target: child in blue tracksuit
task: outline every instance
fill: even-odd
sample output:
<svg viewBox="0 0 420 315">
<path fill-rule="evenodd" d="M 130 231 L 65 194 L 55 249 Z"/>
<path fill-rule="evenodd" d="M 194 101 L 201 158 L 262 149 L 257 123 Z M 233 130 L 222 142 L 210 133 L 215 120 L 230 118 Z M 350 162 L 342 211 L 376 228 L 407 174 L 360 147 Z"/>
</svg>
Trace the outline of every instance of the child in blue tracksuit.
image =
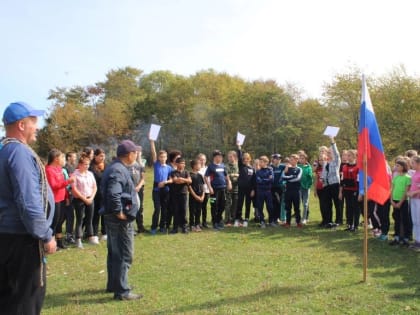
<svg viewBox="0 0 420 315">
<path fill-rule="evenodd" d="M 286 218 L 286 223 L 283 225 L 286 227 L 290 227 L 291 219 L 291 209 L 293 205 L 297 227 L 302 227 L 301 221 L 300 208 L 299 210 L 300 202 L 300 181 L 302 174 L 302 169 L 297 166 L 299 156 L 293 153 L 289 158 L 289 163 L 286 167 L 284 171 L 283 178 L 286 182 L 285 200 Z"/>
<path fill-rule="evenodd" d="M 271 190 L 274 178 L 273 172 L 272 168 L 268 166 L 269 160 L 267 156 L 261 156 L 259 160 L 259 164 L 260 168 L 256 173 L 255 180 L 256 178 L 256 193 L 258 214 L 261 226 L 261 228 L 265 228 L 265 222 L 263 210 L 264 202 L 266 203 L 267 211 L 271 218 L 273 211 L 273 204 Z"/>
</svg>

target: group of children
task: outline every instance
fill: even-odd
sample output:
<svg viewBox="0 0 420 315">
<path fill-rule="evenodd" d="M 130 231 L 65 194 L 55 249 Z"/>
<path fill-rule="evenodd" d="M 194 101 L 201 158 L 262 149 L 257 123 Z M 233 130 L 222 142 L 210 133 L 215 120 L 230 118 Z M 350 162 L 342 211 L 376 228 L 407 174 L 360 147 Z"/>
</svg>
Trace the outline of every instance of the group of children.
<svg viewBox="0 0 420 315">
<path fill-rule="evenodd" d="M 214 230 L 222 230 L 225 226 L 248 227 L 253 208 L 254 219 L 261 228 L 278 226 L 291 227 L 293 217 L 298 228 L 302 228 L 309 220 L 309 197 L 311 188 L 318 199 L 322 219 L 319 225 L 326 228 L 336 228 L 343 224 L 346 231 L 354 232 L 359 228 L 363 197 L 359 193 L 357 158 L 357 150 L 344 150 L 340 156 L 333 137 L 330 147 L 320 147 L 318 159 L 311 165 L 305 152 L 301 150 L 283 160 L 279 153 L 272 154 L 270 159 L 265 155 L 253 160 L 249 152 L 243 152 L 240 145 L 233 151 L 228 151 L 226 165 L 224 161 L 224 154 L 218 150 L 213 151 L 211 162 L 207 165 L 206 156 L 202 153 L 189 162 L 190 171 L 186 171 L 186 161 L 178 150 L 156 152 L 154 141 L 150 141 L 154 175 L 152 194 L 154 208 L 150 234 L 199 232 L 208 227 L 207 218 L 207 207 L 210 202 L 211 224 Z M 82 240 L 85 236 L 90 244 L 99 244 L 99 231 L 102 240 L 106 240 L 106 232 L 99 212 L 101 201 L 100 189 L 101 175 L 105 168 L 105 152 L 101 149 L 86 148 L 77 160 L 76 152 L 63 153 L 56 149 L 50 151 L 46 168 L 46 175 L 55 197 L 55 214 L 52 226 L 59 248 L 65 248 L 64 241 L 83 249 Z M 410 150 L 403 156 L 396 157 L 393 170 L 389 167 L 388 175 L 391 183 L 390 199 L 382 205 L 368 200 L 368 217 L 363 220 L 372 224 L 372 235 L 381 240 L 388 240 L 390 224 L 390 208 L 393 207 L 394 235 L 390 245 L 400 244 L 420 251 L 420 158 L 415 150 Z M 141 158 L 141 147 L 135 164 L 129 167 L 141 205 L 137 219 L 137 233 L 148 232 L 144 227 L 143 214 L 145 160 Z M 65 239 L 61 228 L 65 221 L 67 234 Z M 415 239 L 413 244 L 409 244 L 413 234 Z M 335 208 L 335 220 L 333 220 L 333 208 Z"/>
<path fill-rule="evenodd" d="M 226 165 L 224 161 L 224 154 L 218 150 L 213 151 L 211 164 L 206 165 L 206 158 L 204 154 L 200 154 L 190 162 L 191 172 L 185 170 L 185 162 L 179 151 L 160 151 L 156 154 L 155 143 L 151 140 L 151 151 L 154 169 L 153 198 L 154 207 L 151 230 L 153 235 L 158 232 L 176 234 L 180 228 L 183 234 L 192 231 L 200 232 L 203 227 L 207 229 L 207 203 L 210 202 L 212 228 L 219 231 L 226 226 L 247 227 L 250 219 L 252 204 L 254 209 L 254 218 L 261 227 L 282 225 L 290 228 L 293 208 L 297 227 L 301 228 L 308 219 L 309 213 L 309 192 L 313 182 L 313 172 L 305 152 L 301 151 L 297 154 L 292 154 L 285 163 L 281 163 L 281 155 L 277 153 L 271 156 L 271 160 L 266 156 L 262 156 L 253 163 L 250 153 L 242 152 L 240 144 L 237 150 L 228 152 Z M 189 220 L 186 219 L 187 209 L 187 195 L 189 191 Z M 302 202 L 304 211 L 302 219 L 300 208 Z M 243 217 L 243 207 L 245 203 L 245 214 Z M 171 228 L 172 217 L 173 223 Z"/>
<path fill-rule="evenodd" d="M 394 236 L 389 245 L 400 245 L 420 251 L 420 157 L 415 150 L 408 150 L 404 156 L 398 156 L 394 161 L 393 170 L 389 165 L 387 172 L 391 188 L 389 198 L 383 205 L 368 199 L 368 217 L 364 220 L 372 229 L 372 235 L 380 240 L 385 241 L 389 239 L 390 219 L 390 210 L 392 205 L 392 217 L 394 221 Z M 338 226 L 343 224 L 343 209 L 345 208 L 346 225 L 345 230 L 352 232 L 358 230 L 363 207 L 363 197 L 359 192 L 359 170 L 357 164 L 357 150 L 344 150 L 340 158 L 336 145 L 332 139 L 331 148 L 321 147 L 318 160 L 314 164 L 314 170 L 316 178 L 315 185 L 315 194 L 319 199 L 319 203 L 322 219 L 320 226 L 329 228 Z M 332 217 L 333 203 L 336 211 L 335 223 Z M 409 243 L 414 233 L 415 243 Z"/>
</svg>

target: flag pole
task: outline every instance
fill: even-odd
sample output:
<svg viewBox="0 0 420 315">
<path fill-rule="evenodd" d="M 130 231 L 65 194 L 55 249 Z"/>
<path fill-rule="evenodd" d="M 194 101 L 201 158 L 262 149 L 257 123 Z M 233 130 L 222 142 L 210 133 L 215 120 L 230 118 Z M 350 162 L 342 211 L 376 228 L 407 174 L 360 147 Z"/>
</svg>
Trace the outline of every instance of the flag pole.
<svg viewBox="0 0 420 315">
<path fill-rule="evenodd" d="M 363 169 L 364 177 L 363 175 L 364 187 L 364 197 L 363 201 L 364 219 L 364 236 L 363 257 L 363 282 L 366 282 L 367 278 L 368 253 L 368 199 L 367 188 L 368 184 L 367 177 L 367 157 L 366 150 L 363 155 Z"/>
<path fill-rule="evenodd" d="M 364 195 L 363 204 L 364 226 L 363 225 L 364 230 L 363 253 L 363 282 L 366 283 L 367 279 L 368 255 L 368 194 L 368 173 L 367 164 L 368 156 L 367 154 L 368 150 L 368 146 L 369 134 L 365 132 L 363 136 L 364 137 L 363 142 L 364 146 L 363 151 L 363 175 L 364 173 L 363 179 Z M 363 73 L 362 78 L 362 103 L 365 102 L 365 108 L 366 106 L 366 95 L 367 91 L 365 77 Z M 366 121 L 364 120 L 363 125 L 366 126 Z M 364 119 L 366 120 L 366 115 L 363 115 Z"/>
</svg>

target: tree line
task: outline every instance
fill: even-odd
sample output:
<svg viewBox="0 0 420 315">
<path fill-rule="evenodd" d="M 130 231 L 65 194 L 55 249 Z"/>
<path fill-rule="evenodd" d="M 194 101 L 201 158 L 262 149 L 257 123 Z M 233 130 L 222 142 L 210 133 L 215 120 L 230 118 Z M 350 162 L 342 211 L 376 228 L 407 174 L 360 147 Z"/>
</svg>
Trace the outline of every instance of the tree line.
<svg viewBox="0 0 420 315">
<path fill-rule="evenodd" d="M 45 157 L 50 148 L 58 148 L 63 151 L 79 150 L 85 146 L 101 147 L 107 149 L 109 157 L 115 153 L 116 143 L 122 139 L 129 138 L 142 145 L 146 156 L 148 151 L 148 133 L 151 122 L 162 126 L 157 146 L 162 149 L 180 149 L 186 157 L 192 157 L 201 152 L 208 154 L 216 148 L 225 151 L 234 149 L 237 130 L 246 136 L 244 148 L 256 156 L 277 152 L 285 155 L 304 149 L 311 157 L 315 157 L 319 146 L 328 144 L 328 140 L 322 133 L 327 125 L 340 127 L 337 142 L 339 149 L 357 148 L 357 141 L 361 86 L 361 72 L 357 69 L 351 69 L 345 73 L 336 74 L 323 88 L 323 95 L 320 99 L 304 98 L 298 88 L 292 85 L 281 85 L 272 80 L 246 80 L 240 77 L 210 70 L 200 71 L 190 76 L 183 76 L 167 71 L 156 71 L 146 74 L 140 69 L 127 67 L 108 71 L 105 80 L 88 86 L 58 87 L 50 91 L 48 98 L 52 103 L 45 125 L 40 132 L 36 149 Z M 368 76 L 369 90 L 382 137 L 385 152 L 389 159 L 407 150 L 420 148 L 419 126 L 420 120 L 420 79 L 407 74 L 402 66 L 381 77 Z"/>
</svg>

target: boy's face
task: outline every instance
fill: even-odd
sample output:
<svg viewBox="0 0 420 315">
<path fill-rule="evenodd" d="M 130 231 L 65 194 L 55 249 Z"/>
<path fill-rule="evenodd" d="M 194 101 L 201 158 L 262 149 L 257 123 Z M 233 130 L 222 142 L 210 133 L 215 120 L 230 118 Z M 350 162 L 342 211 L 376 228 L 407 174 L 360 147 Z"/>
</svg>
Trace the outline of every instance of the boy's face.
<svg viewBox="0 0 420 315">
<path fill-rule="evenodd" d="M 278 158 L 272 158 L 272 164 L 276 166 L 278 166 L 280 163 L 280 159 Z"/>
<path fill-rule="evenodd" d="M 181 163 L 177 163 L 177 170 L 181 171 L 185 169 L 185 162 L 179 162 Z"/>
<path fill-rule="evenodd" d="M 291 157 L 289 158 L 289 162 L 292 166 L 296 166 L 297 164 L 297 159 L 295 157 Z"/>
<path fill-rule="evenodd" d="M 259 165 L 262 169 L 263 168 L 267 167 L 268 163 L 267 161 L 263 160 L 260 159 L 259 161 Z"/>
<path fill-rule="evenodd" d="M 213 157 L 213 162 L 216 164 L 220 164 L 223 160 L 223 156 L 221 155 L 217 155 Z"/>
<path fill-rule="evenodd" d="M 163 153 L 161 155 L 160 153 L 158 160 L 159 158 L 159 162 L 162 164 L 165 164 L 167 159 L 167 154 Z"/>
<path fill-rule="evenodd" d="M 304 156 L 300 156 L 299 159 L 299 163 L 304 164 L 308 163 L 307 162 L 305 157 Z"/>
</svg>

